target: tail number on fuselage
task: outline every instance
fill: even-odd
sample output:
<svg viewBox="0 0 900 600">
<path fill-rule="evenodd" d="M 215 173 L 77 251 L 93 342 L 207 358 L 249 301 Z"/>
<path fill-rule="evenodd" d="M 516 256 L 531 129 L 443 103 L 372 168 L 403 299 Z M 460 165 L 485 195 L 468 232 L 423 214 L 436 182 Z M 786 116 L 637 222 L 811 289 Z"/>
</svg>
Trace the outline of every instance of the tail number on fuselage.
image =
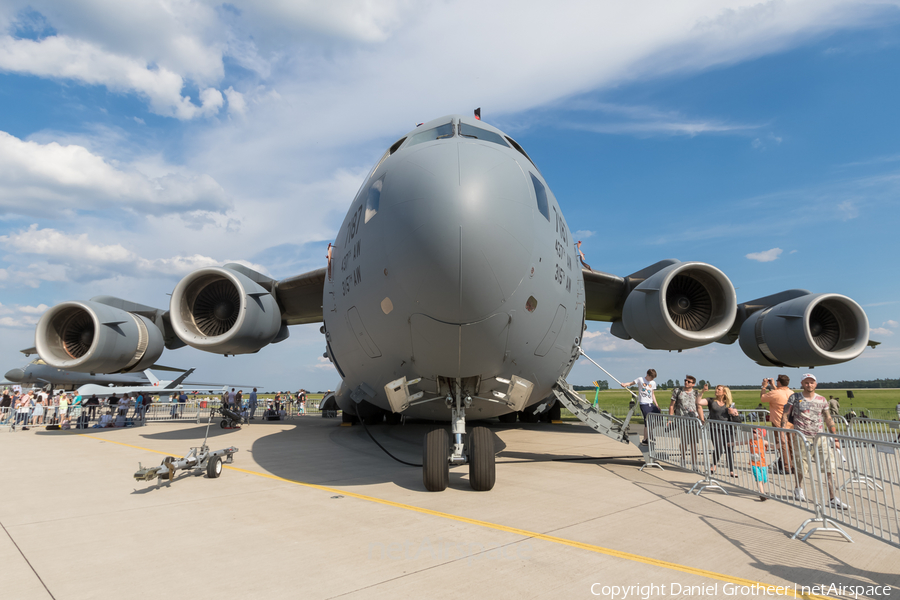
<svg viewBox="0 0 900 600">
<path fill-rule="evenodd" d="M 359 265 L 353 266 L 361 255 L 361 239 L 356 239 L 362 221 L 363 207 L 361 204 L 348 225 L 345 243 L 345 247 L 349 248 L 342 258 L 341 264 L 342 280 L 342 296 L 346 296 L 357 286 L 361 283 L 361 273 Z M 355 243 L 351 242 L 355 239 Z"/>
<path fill-rule="evenodd" d="M 555 272 L 555 281 L 561 285 L 565 284 L 566 292 L 571 292 L 571 284 L 572 258 L 567 252 L 568 238 L 568 231 L 565 223 L 555 207 L 552 207 L 554 213 L 558 238 L 555 247 L 558 260 Z M 567 268 L 569 273 L 565 273 Z"/>
</svg>

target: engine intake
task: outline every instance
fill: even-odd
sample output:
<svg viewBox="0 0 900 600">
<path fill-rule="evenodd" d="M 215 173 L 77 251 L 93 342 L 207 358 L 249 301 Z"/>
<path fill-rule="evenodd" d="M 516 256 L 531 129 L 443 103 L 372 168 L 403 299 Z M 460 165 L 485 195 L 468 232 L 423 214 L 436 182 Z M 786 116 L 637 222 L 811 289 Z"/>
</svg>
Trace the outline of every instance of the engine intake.
<svg viewBox="0 0 900 600">
<path fill-rule="evenodd" d="M 655 273 L 638 285 L 626 298 L 622 313 L 622 325 L 628 335 L 650 349 L 678 350 L 696 347 L 714 342 L 726 334 L 733 325 L 737 310 L 735 291 L 729 279 L 718 269 L 708 264 L 695 262 L 673 264 Z"/>
<path fill-rule="evenodd" d="M 192 347 L 205 351 L 224 354 L 242 354 L 255 352 L 273 341 L 282 327 L 281 312 L 276 300 L 270 292 L 243 274 L 225 267 L 209 267 L 192 272 L 177 284 L 170 302 L 170 320 L 174 331 L 179 338 Z"/>
<path fill-rule="evenodd" d="M 145 317 L 93 301 L 73 301 L 59 304 L 47 311 L 38 322 L 35 337 L 35 346 L 39 355 L 48 364 L 56 368 L 79 372 L 106 373 L 141 371 L 150 367 L 161 355 L 164 349 L 163 334 L 154 323 Z"/>
<path fill-rule="evenodd" d="M 837 364 L 854 359 L 862 353 L 868 343 L 869 329 L 867 316 L 859 304 L 846 296 L 835 294 L 808 294 L 753 313 L 742 325 L 739 339 L 740 345 L 745 354 L 762 366 L 807 367 Z"/>
</svg>

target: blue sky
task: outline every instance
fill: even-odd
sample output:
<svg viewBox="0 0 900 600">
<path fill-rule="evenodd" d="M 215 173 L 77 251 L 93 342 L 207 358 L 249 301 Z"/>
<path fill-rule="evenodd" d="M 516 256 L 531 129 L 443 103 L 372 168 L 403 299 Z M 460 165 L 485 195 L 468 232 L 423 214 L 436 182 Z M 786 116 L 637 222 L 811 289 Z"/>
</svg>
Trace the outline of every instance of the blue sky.
<svg viewBox="0 0 900 600">
<path fill-rule="evenodd" d="M 625 276 L 665 257 L 710 262 L 732 278 L 740 302 L 795 287 L 847 294 L 864 306 L 880 346 L 848 364 L 817 369 L 820 380 L 897 377 L 900 349 L 897 225 L 900 221 L 900 120 L 897 116 L 900 2 L 817 1 L 735 2 L 557 2 L 552 10 L 527 2 L 346 2 L 284 4 L 137 1 L 126 6 L 104 0 L 18 2 L 0 1 L 0 351 L 0 366 L 5 370 L 26 362 L 17 350 L 33 345 L 33 326 L 42 311 L 60 301 L 109 294 L 164 308 L 177 280 L 193 268 L 238 260 L 280 279 L 318 267 L 362 178 L 388 145 L 418 122 L 482 106 L 484 119 L 516 137 L 542 170 L 594 268 Z M 325 360 L 319 327 L 298 327 L 288 340 L 251 356 L 224 359 L 189 349 L 166 353 L 160 363 L 197 368 L 198 377 L 258 382 L 268 388 L 334 389 L 338 376 Z M 624 381 L 654 366 L 663 379 L 682 379 L 686 371 L 716 382 L 751 383 L 777 372 L 756 366 L 735 346 L 717 345 L 679 353 L 652 352 L 609 336 L 607 323 L 591 323 L 584 343 L 587 353 Z M 607 377 L 582 360 L 569 378 L 579 384 Z"/>
</svg>

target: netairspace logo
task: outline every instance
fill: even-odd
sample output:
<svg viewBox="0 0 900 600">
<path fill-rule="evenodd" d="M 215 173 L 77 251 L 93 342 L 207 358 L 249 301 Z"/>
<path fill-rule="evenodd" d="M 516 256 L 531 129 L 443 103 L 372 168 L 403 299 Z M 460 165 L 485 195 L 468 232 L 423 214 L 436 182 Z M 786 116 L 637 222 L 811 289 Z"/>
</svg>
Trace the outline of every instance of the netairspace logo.
<svg viewBox="0 0 900 600">
<path fill-rule="evenodd" d="M 686 585 L 676 583 L 622 586 L 594 583 L 591 587 L 591 594 L 613 600 L 648 600 L 653 597 L 670 596 L 752 597 L 769 597 L 786 596 L 794 598 L 808 597 L 812 595 L 845 596 L 857 599 L 861 596 L 872 598 L 891 596 L 892 586 L 866 585 L 850 585 L 835 583 L 807 586 L 798 584 L 777 586 L 760 584 L 742 585 L 728 582 L 703 585 Z"/>
<path fill-rule="evenodd" d="M 532 546 L 528 540 L 522 542 L 489 549 L 479 542 L 460 542 L 442 539 L 433 540 L 427 536 L 418 542 L 410 541 L 389 543 L 373 542 L 368 545 L 368 558 L 394 560 L 418 560 L 429 559 L 444 561 L 459 560 L 465 558 L 467 562 L 472 563 L 482 561 L 519 561 L 531 559 Z"/>
</svg>

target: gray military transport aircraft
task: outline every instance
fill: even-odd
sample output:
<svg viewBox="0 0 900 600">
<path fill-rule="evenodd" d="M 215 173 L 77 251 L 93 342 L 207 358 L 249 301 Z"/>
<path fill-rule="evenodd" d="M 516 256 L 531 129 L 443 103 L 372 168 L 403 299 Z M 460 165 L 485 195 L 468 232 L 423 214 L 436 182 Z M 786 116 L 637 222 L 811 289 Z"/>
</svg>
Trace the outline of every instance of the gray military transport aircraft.
<svg viewBox="0 0 900 600">
<path fill-rule="evenodd" d="M 868 319 L 858 303 L 844 296 L 792 290 L 738 305 L 731 281 L 717 267 L 697 262 L 662 261 L 624 278 L 596 271 L 579 262 L 573 238 L 558 203 L 535 163 L 509 135 L 476 119 L 453 115 L 422 124 L 392 144 L 369 174 L 350 206 L 323 268 L 278 281 L 237 264 L 197 269 L 176 285 L 167 311 L 109 297 L 58 304 L 43 315 L 36 328 L 36 348 L 46 363 L 68 370 L 114 372 L 141 371 L 164 351 L 185 345 L 223 355 L 252 353 L 288 337 L 288 325 L 322 323 L 326 353 L 342 379 L 333 399 L 347 417 L 377 422 L 400 415 L 451 422 L 452 441 L 444 427 L 426 434 L 423 450 L 423 477 L 426 489 L 439 492 L 448 486 L 450 464 L 469 464 L 471 487 L 489 491 L 496 481 L 492 433 L 485 427 L 466 428 L 466 419 L 507 418 L 509 414 L 536 405 L 567 384 L 565 379 L 579 356 L 585 319 L 611 321 L 614 336 L 635 340 L 650 349 L 683 350 L 715 342 L 734 343 L 758 364 L 802 367 L 840 363 L 857 357 L 868 343 Z"/>
</svg>

